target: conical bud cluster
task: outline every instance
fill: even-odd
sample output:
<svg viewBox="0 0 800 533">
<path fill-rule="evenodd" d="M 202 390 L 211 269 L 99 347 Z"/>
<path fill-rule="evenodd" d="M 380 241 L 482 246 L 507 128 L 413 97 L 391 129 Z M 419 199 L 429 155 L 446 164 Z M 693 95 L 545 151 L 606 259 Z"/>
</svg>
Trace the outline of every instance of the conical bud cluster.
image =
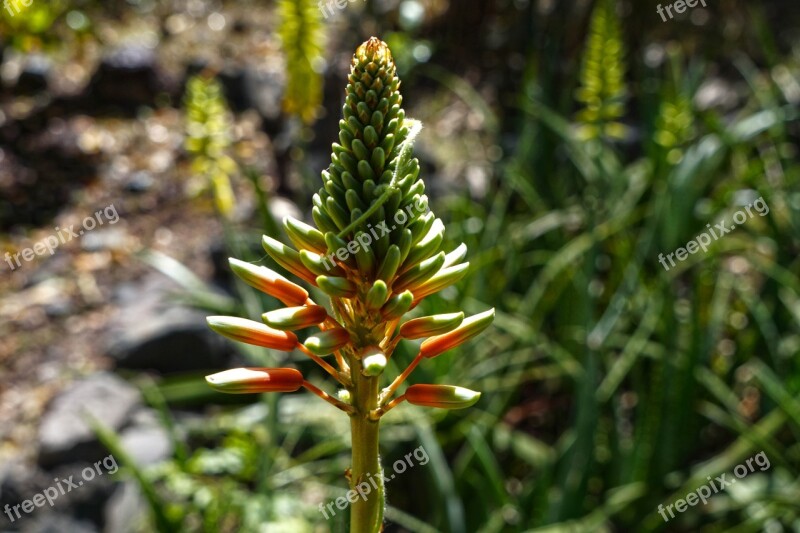
<svg viewBox="0 0 800 533">
<path fill-rule="evenodd" d="M 263 323 L 232 317 L 209 317 L 209 325 L 218 332 L 235 340 L 284 351 L 300 349 L 332 375 L 347 394 L 347 402 L 335 398 L 305 382 L 301 384 L 341 409 L 374 420 L 404 399 L 419 405 L 453 408 L 467 407 L 478 400 L 479 393 L 448 385 L 413 385 L 401 396 L 390 402 L 392 394 L 422 359 L 435 357 L 470 340 L 491 324 L 494 310 L 465 318 L 463 311 L 402 321 L 403 317 L 425 297 L 461 280 L 468 268 L 464 243 L 447 253 L 442 248 L 445 224 L 430 211 L 418 160 L 412 156 L 413 143 L 421 127 L 419 122 L 405 117 L 394 60 L 386 44 L 374 37 L 359 46 L 353 58 L 342 110 L 338 143 L 333 144 L 330 166 L 322 172 L 322 186 L 313 198 L 312 218 L 316 227 L 288 216 L 283 222 L 288 239 L 285 243 L 265 235 L 261 244 L 280 267 L 330 296 L 330 310 L 311 301 L 307 290 L 267 268 L 231 259 L 231 267 L 246 283 L 282 301 L 287 307 L 262 314 Z M 398 342 L 404 339 L 424 339 L 415 361 L 381 394 L 377 386 Z M 242 386 L 227 385 L 233 393 L 249 390 L 251 382 L 264 386 L 255 369 L 241 372 Z M 295 331 L 317 327 L 300 341 Z M 338 369 L 321 358 L 333 354 Z M 374 397 L 366 401 L 362 396 L 369 391 Z"/>
</svg>

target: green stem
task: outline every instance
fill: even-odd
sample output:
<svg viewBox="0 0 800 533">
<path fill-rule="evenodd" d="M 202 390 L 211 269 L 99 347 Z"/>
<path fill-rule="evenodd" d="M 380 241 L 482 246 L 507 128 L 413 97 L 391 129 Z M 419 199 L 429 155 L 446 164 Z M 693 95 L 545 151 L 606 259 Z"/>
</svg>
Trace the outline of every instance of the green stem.
<svg viewBox="0 0 800 533">
<path fill-rule="evenodd" d="M 365 498 L 360 497 L 351 505 L 350 533 L 379 533 L 382 527 L 384 503 L 384 488 L 379 456 L 379 421 L 370 419 L 370 412 L 378 407 L 379 377 L 364 377 L 361 373 L 361 361 L 357 361 L 353 374 L 354 387 L 353 404 L 356 410 L 351 415 L 352 461 L 350 488 L 354 490 L 361 486 L 360 495 L 369 491 Z"/>
</svg>

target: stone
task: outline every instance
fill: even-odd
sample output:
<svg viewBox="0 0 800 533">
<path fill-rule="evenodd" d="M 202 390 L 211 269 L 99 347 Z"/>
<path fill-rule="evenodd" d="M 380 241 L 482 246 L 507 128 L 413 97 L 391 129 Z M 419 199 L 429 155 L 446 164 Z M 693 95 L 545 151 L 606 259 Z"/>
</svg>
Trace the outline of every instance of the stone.
<svg viewBox="0 0 800 533">
<path fill-rule="evenodd" d="M 114 431 L 118 431 L 125 425 L 134 409 L 141 404 L 141 396 L 138 390 L 117 376 L 107 372 L 101 372 L 75 382 L 52 400 L 42 420 L 39 430 L 39 464 L 44 467 L 82 460 L 93 462 L 107 455 L 104 447 L 100 444 L 85 415 L 89 414 L 107 427 Z"/>
<path fill-rule="evenodd" d="M 222 338 L 209 329 L 205 320 L 206 314 L 176 304 L 174 291 L 179 287 L 161 274 L 153 273 L 140 282 L 126 284 L 119 290 L 116 298 L 119 310 L 111 320 L 108 329 L 107 352 L 116 362 L 118 368 L 158 371 L 162 373 L 172 373 L 225 368 L 229 358 L 229 349 Z"/>
</svg>

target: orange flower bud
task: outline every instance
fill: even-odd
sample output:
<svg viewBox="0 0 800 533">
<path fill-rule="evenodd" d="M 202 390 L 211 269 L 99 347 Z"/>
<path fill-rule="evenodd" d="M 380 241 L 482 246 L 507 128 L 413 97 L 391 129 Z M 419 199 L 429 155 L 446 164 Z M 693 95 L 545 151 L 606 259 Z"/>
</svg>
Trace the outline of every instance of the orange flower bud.
<svg viewBox="0 0 800 533">
<path fill-rule="evenodd" d="M 493 308 L 488 311 L 475 315 L 463 320 L 457 328 L 447 333 L 426 339 L 420 346 L 420 354 L 424 357 L 431 358 L 460 345 L 474 337 L 488 327 L 492 323 L 495 313 Z"/>
<path fill-rule="evenodd" d="M 276 330 L 268 326 L 254 321 L 236 317 L 222 316 L 212 316 L 206 318 L 211 329 L 224 336 L 236 341 L 283 351 L 291 351 L 296 347 L 297 338 L 292 332 Z"/>
<path fill-rule="evenodd" d="M 207 383 L 214 389 L 220 392 L 236 394 L 272 392 L 294 392 L 302 386 L 304 380 L 303 376 L 298 370 L 290 368 L 237 368 L 206 376 Z"/>
<path fill-rule="evenodd" d="M 235 259 L 230 257 L 229 263 L 235 274 L 248 284 L 257 289 L 278 299 L 288 306 L 302 306 L 308 299 L 308 292 L 304 289 L 277 273 L 266 267 L 256 265 Z"/>
<path fill-rule="evenodd" d="M 407 388 L 405 395 L 406 399 L 409 403 L 420 406 L 450 409 L 459 409 L 469 407 L 476 403 L 480 399 L 481 393 L 457 386 L 447 385 L 415 384 Z"/>
</svg>

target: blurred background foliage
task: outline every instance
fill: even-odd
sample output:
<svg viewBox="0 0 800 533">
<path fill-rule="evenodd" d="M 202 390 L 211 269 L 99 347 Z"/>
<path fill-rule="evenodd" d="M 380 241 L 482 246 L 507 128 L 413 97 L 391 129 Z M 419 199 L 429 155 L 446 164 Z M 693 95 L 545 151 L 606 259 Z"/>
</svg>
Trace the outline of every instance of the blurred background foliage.
<svg viewBox="0 0 800 533">
<path fill-rule="evenodd" d="M 118 104 L 115 113 L 141 121 L 165 108 L 179 110 L 190 169 L 164 170 L 162 178 L 188 190 L 189 206 L 219 220 L 222 254 L 271 265 L 258 246 L 262 232 L 283 240 L 276 199 L 291 199 L 305 218 L 337 127 L 350 54 L 373 33 L 389 43 L 397 60 L 408 114 L 427 126 L 416 145 L 433 207 L 448 227 L 446 248 L 465 241 L 471 266 L 464 282 L 424 301 L 419 315 L 499 307 L 492 333 L 416 369 L 411 382 L 456 383 L 484 392 L 479 404 L 464 412 L 444 413 L 404 406 L 383 419 L 382 453 L 385 466 L 422 445 L 432 461 L 411 469 L 388 485 L 387 531 L 445 532 L 570 531 L 800 531 L 800 179 L 798 109 L 800 98 L 800 16 L 793 1 L 712 1 L 664 23 L 649 3 L 611 0 L 556 2 L 545 0 L 371 0 L 328 5 L 326 17 L 313 1 L 240 2 L 36 1 L 17 15 L 0 17 L 5 85 L 0 125 L 49 104 L 50 114 L 70 114 L 54 95 L 45 105 L 9 88 L 31 68 L 32 58 L 47 58 L 53 77 L 129 38 L 162 55 L 164 63 L 185 67 L 187 81 L 147 102 Z M 349 440 L 346 421 L 308 394 L 227 400 L 206 389 L 200 374 L 130 374 L 173 437 L 174 458 L 146 469 L 127 457 L 117 435 L 98 425 L 101 440 L 123 462 L 150 504 L 141 531 L 346 531 L 345 515 L 324 520 L 317 506 L 344 494 Z M 194 273 L 166 251 L 145 245 L 136 256 L 182 285 L 181 301 L 215 313 L 257 317 L 276 303 L 235 281 Z M 665 524 L 657 510 L 762 450 L 772 466 Z M 657 260 L 761 197 L 769 207 L 768 215 L 756 216 L 667 272 Z M 274 106 L 240 97 L 227 66 L 243 59 L 264 65 L 279 85 Z M 237 346 L 239 358 L 253 365 L 292 364 L 313 371 L 302 357 Z M 255 108 L 268 143 L 246 140 L 247 119 Z M 412 346 L 400 346 L 387 376 L 402 370 L 412 357 Z M 96 113 L 94 94 L 71 101 L 89 115 Z M 202 188 L 210 187 L 217 209 L 205 209 Z M 203 42 L 210 28 L 232 40 Z M 253 154 L 270 150 L 275 164 L 265 164 Z M 52 225 L 35 217 L 27 225 Z"/>
</svg>

